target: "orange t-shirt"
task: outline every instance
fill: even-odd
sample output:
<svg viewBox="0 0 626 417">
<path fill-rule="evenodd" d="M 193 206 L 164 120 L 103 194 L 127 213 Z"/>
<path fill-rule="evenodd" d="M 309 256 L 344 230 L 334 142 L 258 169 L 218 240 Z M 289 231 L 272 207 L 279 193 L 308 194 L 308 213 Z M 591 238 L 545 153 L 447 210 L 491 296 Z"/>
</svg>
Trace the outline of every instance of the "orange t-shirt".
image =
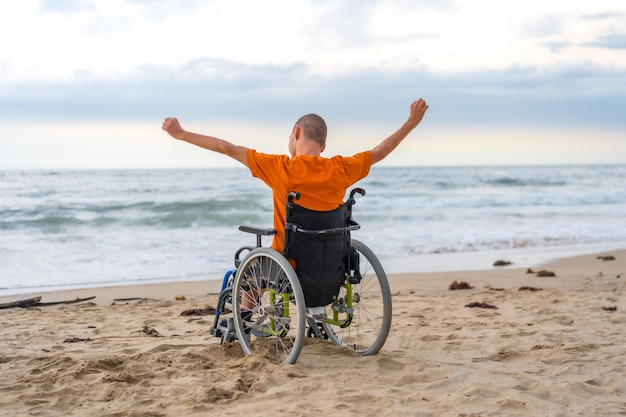
<svg viewBox="0 0 626 417">
<path fill-rule="evenodd" d="M 341 205 L 347 189 L 356 182 L 368 175 L 372 161 L 370 152 L 366 151 L 350 157 L 337 156 L 330 158 L 301 155 L 291 158 L 285 155 L 263 154 L 250 149 L 247 154 L 248 166 L 253 176 L 262 180 L 272 189 L 274 209 L 274 227 L 277 231 L 272 244 L 272 248 L 282 253 L 284 246 L 284 229 L 286 214 L 286 204 L 288 192 L 295 191 L 300 192 L 301 198 L 296 203 L 311 210 L 324 211 L 333 210 Z"/>
</svg>

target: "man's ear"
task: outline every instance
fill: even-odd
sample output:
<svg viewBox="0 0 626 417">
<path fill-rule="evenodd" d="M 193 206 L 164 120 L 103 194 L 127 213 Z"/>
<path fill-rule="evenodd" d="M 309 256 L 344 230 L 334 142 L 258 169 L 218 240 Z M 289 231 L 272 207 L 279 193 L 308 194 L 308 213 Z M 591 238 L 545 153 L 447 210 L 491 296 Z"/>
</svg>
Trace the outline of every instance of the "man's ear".
<svg viewBox="0 0 626 417">
<path fill-rule="evenodd" d="M 325 149 L 326 145 L 322 145 L 320 148 L 320 153 L 322 153 Z"/>
<path fill-rule="evenodd" d="M 293 129 L 293 135 L 296 140 L 300 138 L 301 131 L 300 127 L 296 124 Z"/>
</svg>

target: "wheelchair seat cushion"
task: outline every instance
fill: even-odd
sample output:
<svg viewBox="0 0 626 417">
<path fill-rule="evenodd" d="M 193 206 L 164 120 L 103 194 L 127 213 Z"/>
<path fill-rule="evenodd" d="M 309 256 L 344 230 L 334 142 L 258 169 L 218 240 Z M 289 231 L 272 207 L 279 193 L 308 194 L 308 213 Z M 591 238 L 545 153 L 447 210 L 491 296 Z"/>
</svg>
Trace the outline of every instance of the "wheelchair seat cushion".
<svg viewBox="0 0 626 417">
<path fill-rule="evenodd" d="M 330 233 L 308 233 L 298 232 L 286 226 L 285 233 L 285 257 L 296 261 L 296 272 L 300 281 L 307 307 L 316 307 L 330 304 L 337 295 L 341 286 L 345 280 L 345 263 L 350 240 L 350 236 L 347 230 Z M 345 204 L 332 211 L 321 212 L 307 209 L 292 203 L 288 203 L 286 225 L 296 225 L 305 230 L 322 230 L 346 227 L 347 219 L 347 209 Z"/>
</svg>

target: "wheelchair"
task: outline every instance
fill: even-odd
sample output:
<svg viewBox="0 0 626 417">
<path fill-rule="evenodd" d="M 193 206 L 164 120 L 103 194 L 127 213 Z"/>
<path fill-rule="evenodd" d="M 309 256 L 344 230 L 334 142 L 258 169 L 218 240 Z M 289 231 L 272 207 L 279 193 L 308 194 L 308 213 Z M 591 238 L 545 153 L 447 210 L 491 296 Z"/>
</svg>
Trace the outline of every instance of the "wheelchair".
<svg viewBox="0 0 626 417">
<path fill-rule="evenodd" d="M 326 339 L 333 343 L 353 350 L 363 355 L 375 355 L 383 346 L 390 330 L 392 311 L 391 293 L 385 271 L 374 253 L 363 243 L 351 238 L 351 232 L 361 228 L 352 218 L 352 207 L 355 203 L 354 194 L 366 195 L 362 188 L 354 188 L 346 202 L 335 210 L 324 212 L 309 210 L 295 203 L 301 196 L 296 192 L 289 193 L 286 205 L 285 249 L 283 254 L 262 245 L 262 237 L 275 235 L 275 229 L 240 226 L 238 230 L 256 235 L 256 246 L 243 246 L 234 255 L 235 268 L 228 271 L 224 276 L 215 314 L 215 321 L 210 330 L 211 335 L 221 338 L 221 343 L 239 342 L 244 354 L 261 353 L 277 364 L 294 364 L 301 352 L 305 337 Z"/>
</svg>

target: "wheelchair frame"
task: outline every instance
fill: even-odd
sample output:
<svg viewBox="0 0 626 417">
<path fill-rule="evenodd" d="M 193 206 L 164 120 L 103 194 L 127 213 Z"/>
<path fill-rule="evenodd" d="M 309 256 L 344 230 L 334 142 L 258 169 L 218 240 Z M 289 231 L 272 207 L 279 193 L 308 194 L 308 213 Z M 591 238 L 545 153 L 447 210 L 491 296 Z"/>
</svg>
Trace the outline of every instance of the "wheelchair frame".
<svg viewBox="0 0 626 417">
<path fill-rule="evenodd" d="M 256 246 L 244 246 L 235 253 L 234 260 L 235 268 L 228 271 L 224 275 L 215 315 L 215 321 L 210 330 L 211 335 L 221 338 L 221 343 L 230 343 L 238 340 L 245 354 L 265 350 L 266 355 L 277 363 L 294 364 L 301 352 L 304 336 L 328 339 L 335 344 L 347 347 L 364 355 L 376 354 L 383 346 L 390 331 L 392 311 L 390 290 L 387 278 L 381 263 L 372 251 L 360 241 L 351 239 L 349 244 L 358 254 L 358 265 L 347 267 L 345 279 L 332 303 L 326 306 L 307 308 L 297 274 L 285 256 L 269 248 L 262 246 L 262 236 L 273 236 L 277 230 L 241 225 L 238 230 L 256 235 Z M 345 227 L 329 229 L 307 230 L 293 224 L 286 224 L 286 228 L 300 233 L 317 234 L 338 233 L 360 229 L 360 225 L 352 220 L 351 209 L 355 202 L 354 194 L 365 195 L 364 189 L 354 188 L 346 203 L 348 207 L 348 216 Z M 298 193 L 289 193 L 288 204 L 299 197 Z"/>
</svg>

